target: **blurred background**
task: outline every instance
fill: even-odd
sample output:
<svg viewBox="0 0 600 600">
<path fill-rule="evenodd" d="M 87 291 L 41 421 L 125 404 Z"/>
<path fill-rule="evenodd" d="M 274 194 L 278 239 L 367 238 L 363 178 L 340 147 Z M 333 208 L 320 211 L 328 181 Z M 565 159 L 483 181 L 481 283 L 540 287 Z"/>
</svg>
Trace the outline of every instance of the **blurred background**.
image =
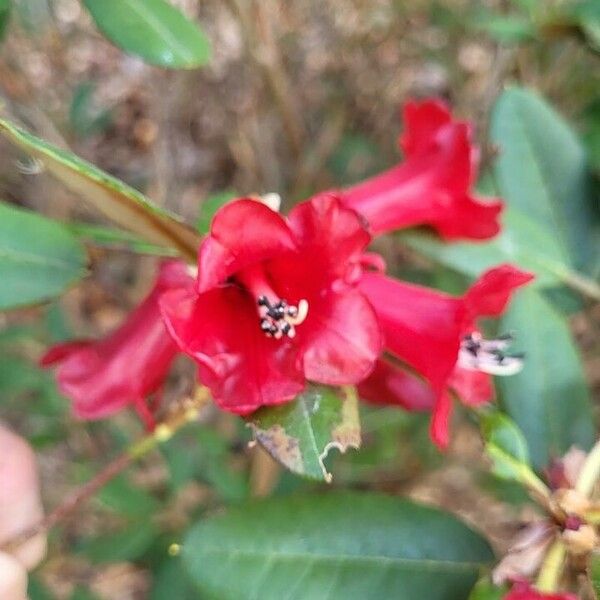
<svg viewBox="0 0 600 600">
<path fill-rule="evenodd" d="M 193 223 L 203 219 L 202 208 L 238 194 L 279 192 L 287 207 L 315 191 L 356 181 L 396 163 L 399 158 L 400 106 L 406 99 L 433 96 L 446 99 L 460 117 L 473 121 L 481 150 L 483 180 L 498 151 L 487 137 L 491 107 L 507 83 L 516 82 L 536 89 L 571 123 L 585 145 L 595 172 L 600 172 L 600 9 L 597 1 L 317 0 L 177 0 L 172 2 L 201 26 L 212 43 L 213 57 L 205 67 L 190 71 L 166 71 L 122 52 L 101 35 L 78 0 L 13 0 L 9 18 L 4 20 L 0 65 L 0 95 L 3 113 L 54 144 L 68 148 L 135 187 Z M 33 577 L 31 599 L 132 599 L 193 598 L 167 551 L 194 518 L 208 510 L 261 493 L 261 472 L 246 445 L 251 435 L 239 419 L 214 412 L 200 429 L 194 427 L 108 485 L 99 496 L 51 534 L 49 558 Z M 51 507 L 142 432 L 135 416 L 124 414 L 103 423 L 77 423 L 69 415 L 69 403 L 57 393 L 51 374 L 39 371 L 34 363 L 49 343 L 75 336 L 97 337 L 112 329 L 151 286 L 156 260 L 117 249 L 90 249 L 90 276 L 57 304 L 0 314 L 0 415 L 38 449 L 46 504 Z M 467 418 L 460 417 L 451 451 L 443 462 L 427 438 L 427 418 L 390 410 L 364 410 L 362 451 L 333 459 L 334 485 L 386 490 L 436 502 L 483 526 L 500 547 L 507 543 L 519 520 L 527 517 L 522 491 L 489 478 L 480 460 L 481 446 Z M 3 143 L 0 155 L 0 196 L 58 219 L 96 222 L 75 197 Z M 453 291 L 461 286 L 454 274 L 433 265 L 392 240 L 382 240 L 382 248 L 403 277 Z M 600 386 L 599 307 L 574 312 L 570 320 L 584 353 L 587 378 L 597 399 Z M 166 397 L 186 393 L 192 367 L 182 360 L 175 370 Z M 283 473 L 270 484 L 278 494 L 315 485 Z"/>
</svg>

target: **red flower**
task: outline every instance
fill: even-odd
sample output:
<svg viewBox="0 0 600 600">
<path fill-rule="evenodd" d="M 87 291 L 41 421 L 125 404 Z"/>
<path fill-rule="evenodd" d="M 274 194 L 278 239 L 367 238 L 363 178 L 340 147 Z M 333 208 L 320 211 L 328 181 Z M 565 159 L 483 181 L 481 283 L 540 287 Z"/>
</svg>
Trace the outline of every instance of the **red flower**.
<svg viewBox="0 0 600 600">
<path fill-rule="evenodd" d="M 225 409 L 240 414 L 247 414 L 264 405 L 279 404 L 296 396 L 304 387 L 306 379 L 333 385 L 357 383 L 369 374 L 381 349 L 381 335 L 372 307 L 355 285 L 363 257 L 362 252 L 371 239 L 356 213 L 341 206 L 336 196 L 324 194 L 294 208 L 287 219 L 253 199 L 241 199 L 227 204 L 215 215 L 210 233 L 200 247 L 197 286 L 195 292 L 173 291 L 162 297 L 161 304 L 167 326 L 182 350 L 197 361 L 201 381 L 210 388 L 216 401 Z"/>
<path fill-rule="evenodd" d="M 552 593 L 548 594 L 536 590 L 526 582 L 518 582 L 513 585 L 512 590 L 504 596 L 503 600 L 579 600 L 575 595 L 568 593 Z"/>
<path fill-rule="evenodd" d="M 447 389 L 454 386 L 463 393 L 463 400 L 471 405 L 490 400 L 491 388 L 484 373 L 511 373 L 520 366 L 520 360 L 508 356 L 503 352 L 509 340 L 483 341 L 476 328 L 476 319 L 481 316 L 498 316 L 506 306 L 514 289 L 530 281 L 533 276 L 506 264 L 486 272 L 462 297 L 457 298 L 437 291 L 393 280 L 381 274 L 367 273 L 362 276 L 358 287 L 366 296 L 374 308 L 384 335 L 386 350 L 412 367 L 430 383 L 435 399 L 432 423 L 432 438 L 441 447 L 447 446 L 451 401 Z M 374 399 L 374 385 L 385 386 L 384 395 L 380 400 L 414 409 L 426 409 L 423 393 L 419 394 L 418 406 L 410 397 L 411 391 L 407 392 L 407 386 L 414 386 L 411 376 L 402 372 L 390 375 L 390 363 L 381 363 L 372 377 L 361 385 L 368 398 Z M 387 373 L 384 385 L 375 379 L 383 367 Z"/>
<path fill-rule="evenodd" d="M 185 264 L 177 261 L 166 261 L 161 266 L 157 280 L 151 292 L 118 329 L 104 339 L 97 341 L 88 340 L 69 342 L 52 347 L 39 361 L 42 366 L 58 365 L 57 379 L 60 391 L 72 400 L 74 412 L 77 417 L 83 419 L 99 419 L 114 414 L 129 404 L 133 405 L 149 428 L 153 425 L 152 413 L 146 403 L 147 397 L 159 390 L 177 352 L 177 347 L 167 332 L 161 318 L 158 300 L 165 291 L 193 286 L 193 279 L 188 275 Z"/>
<path fill-rule="evenodd" d="M 499 200 L 482 202 L 470 193 L 477 175 L 478 151 L 471 141 L 471 127 L 469 123 L 454 121 L 448 107 L 440 100 L 428 100 L 421 102 L 408 102 L 403 108 L 405 131 L 399 141 L 405 155 L 404 162 L 374 177 L 341 192 L 343 203 L 356 210 L 366 218 L 374 234 L 417 225 L 431 225 L 444 238 L 449 240 L 460 238 L 483 239 L 496 235 L 499 231 L 498 217 L 503 205 Z"/>
</svg>

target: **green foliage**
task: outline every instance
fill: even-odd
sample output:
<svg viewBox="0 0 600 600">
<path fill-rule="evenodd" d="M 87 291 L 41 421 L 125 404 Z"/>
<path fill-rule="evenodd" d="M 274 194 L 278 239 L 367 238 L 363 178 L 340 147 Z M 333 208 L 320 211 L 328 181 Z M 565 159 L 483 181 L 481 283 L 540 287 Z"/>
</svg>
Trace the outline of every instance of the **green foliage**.
<svg viewBox="0 0 600 600">
<path fill-rule="evenodd" d="M 421 597 L 430 600 L 464 600 L 477 579 L 479 570 L 493 560 L 492 552 L 484 539 L 455 518 L 441 511 L 394 498 L 373 494 L 331 493 L 323 496 L 289 497 L 249 503 L 224 515 L 203 520 L 194 527 L 184 542 L 183 557 L 188 572 L 201 594 L 222 600 L 243 598 L 253 600 L 344 598 L 348 600 L 368 598 L 394 598 L 398 600 L 413 600 Z"/>
<path fill-rule="evenodd" d="M 181 558 L 170 558 L 164 561 L 154 578 L 149 600 L 164 600 L 171 598 L 174 600 L 199 600 L 198 595 L 190 583 L 181 563 Z"/>
<path fill-rule="evenodd" d="M 86 256 L 83 247 L 65 226 L 36 214 L 5 203 L 0 203 L 0 291 L 0 310 L 41 302 L 59 295 L 81 278 L 85 273 Z"/>
<path fill-rule="evenodd" d="M 120 475 L 112 480 L 101 489 L 97 496 L 102 504 L 120 514 L 127 517 L 140 519 L 146 517 L 150 517 L 159 508 L 160 504 L 153 496 L 145 491 L 129 482 L 126 476 Z"/>
<path fill-rule="evenodd" d="M 79 553 L 95 563 L 130 561 L 140 558 L 151 546 L 159 535 L 158 528 L 147 520 L 133 522 L 112 533 L 94 537 L 79 542 L 76 549 Z"/>
<path fill-rule="evenodd" d="M 92 243 L 96 246 L 130 251 L 140 254 L 145 254 L 158 256 L 171 257 L 177 256 L 177 251 L 166 247 L 149 243 L 130 233 L 112 228 L 84 223 L 69 223 L 67 226 L 69 230 L 83 241 Z"/>
<path fill-rule="evenodd" d="M 519 210 L 508 206 L 504 212 L 502 231 L 490 241 L 475 243 L 470 242 L 446 243 L 431 233 L 421 231 L 409 230 L 399 233 L 399 239 L 415 250 L 431 259 L 473 279 L 486 270 L 504 262 L 510 262 L 536 274 L 536 279 L 531 285 L 542 288 L 556 286 L 572 279 L 574 275 L 568 260 L 552 233 Z"/>
<path fill-rule="evenodd" d="M 496 587 L 491 582 L 486 579 L 482 579 L 477 583 L 468 599 L 469 600 L 502 600 L 507 591 L 505 587 Z"/>
<path fill-rule="evenodd" d="M 94 102 L 94 96 L 95 88 L 93 84 L 88 81 L 77 86 L 74 91 L 69 110 L 69 118 L 70 126 L 77 135 L 81 137 L 86 137 L 104 131 L 110 123 L 111 118 L 111 114 L 110 110 L 97 107 Z"/>
<path fill-rule="evenodd" d="M 330 450 L 336 448 L 344 453 L 348 447 L 359 448 L 361 439 L 358 406 L 358 401 L 355 391 L 347 388 L 342 391 L 321 386 L 310 388 L 291 402 L 275 407 L 265 407 L 252 414 L 250 423 L 257 441 L 278 461 L 293 472 L 313 479 L 329 481 L 331 477 L 323 462 Z"/>
<path fill-rule="evenodd" d="M 11 12 L 11 0 L 0 0 L 0 40 L 4 38 L 10 20 Z"/>
<path fill-rule="evenodd" d="M 600 236 L 598 208 L 594 200 L 591 176 L 582 144 L 563 118 L 534 92 L 521 88 L 513 87 L 504 92 L 497 102 L 492 115 L 491 139 L 499 148 L 499 155 L 494 167 L 499 190 L 509 206 L 524 213 L 555 239 L 561 250 L 561 255 L 567 257 L 572 267 L 586 273 L 594 273 L 600 263 Z"/>
<path fill-rule="evenodd" d="M 518 427 L 507 417 L 501 413 L 494 411 L 481 415 L 481 426 L 486 452 L 493 461 L 494 473 L 500 477 L 517 480 L 521 479 L 520 473 L 522 468 L 529 468 L 530 460 L 526 441 Z"/>
<path fill-rule="evenodd" d="M 519 346 L 526 354 L 524 370 L 514 376 L 498 378 L 504 407 L 523 432 L 527 440 L 533 463 L 537 469 L 547 466 L 550 458 L 562 455 L 573 443 L 587 449 L 594 440 L 595 433 L 589 395 L 580 359 L 567 324 L 562 316 L 535 290 L 523 289 L 516 297 L 501 322 L 502 330 L 520 332 Z"/>
<path fill-rule="evenodd" d="M 200 213 L 196 223 L 196 228 L 200 234 L 207 234 L 209 231 L 212 219 L 217 211 L 228 202 L 237 196 L 235 192 L 230 190 L 224 190 L 224 191 L 211 195 L 202 202 Z"/>
<path fill-rule="evenodd" d="M 475 22 L 476 27 L 486 32 L 492 37 L 500 42 L 508 44 L 524 42 L 533 39 L 536 33 L 535 25 L 526 17 L 518 15 L 506 15 L 486 14 L 479 17 Z"/>
<path fill-rule="evenodd" d="M 84 4 L 92 16 L 98 27 L 108 39 L 126 52 L 139 56 L 148 63 L 167 68 L 182 69 L 189 69 L 201 66 L 209 61 L 211 53 L 209 43 L 204 33 L 177 9 L 164 0 L 84 0 Z"/>
<path fill-rule="evenodd" d="M 0 120 L 0 132 L 10 141 L 36 159 L 41 161 L 46 169 L 81 198 L 119 225 L 143 237 L 146 241 L 175 250 L 191 260 L 195 260 L 199 239 L 198 234 L 186 225 L 177 217 L 154 205 L 141 193 L 66 150 L 54 146 L 18 127 L 4 120 Z"/>
</svg>

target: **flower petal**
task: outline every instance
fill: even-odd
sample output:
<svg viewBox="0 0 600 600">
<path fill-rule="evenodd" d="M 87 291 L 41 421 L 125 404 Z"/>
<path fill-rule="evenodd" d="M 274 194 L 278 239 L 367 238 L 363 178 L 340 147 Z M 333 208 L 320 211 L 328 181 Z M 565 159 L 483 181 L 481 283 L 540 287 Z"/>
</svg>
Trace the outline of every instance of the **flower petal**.
<svg viewBox="0 0 600 600">
<path fill-rule="evenodd" d="M 369 377 L 357 385 L 358 394 L 362 399 L 374 404 L 382 405 L 399 406 L 409 411 L 418 412 L 431 410 L 435 403 L 435 395 L 429 385 L 423 380 L 398 365 L 392 364 L 384 359 L 379 359 L 376 364 L 375 368 Z"/>
<path fill-rule="evenodd" d="M 124 323 L 108 336 L 98 341 L 78 341 L 61 344 L 50 349 L 42 359 L 42 366 L 58 365 L 57 378 L 59 390 L 72 400 L 74 413 L 81 419 L 99 419 L 114 413 L 129 404 L 138 405 L 162 386 L 178 348 L 168 334 L 161 318 L 158 301 L 163 291 L 174 288 L 193 288 L 193 280 L 187 272 L 186 265 L 179 261 L 164 261 L 161 266 L 154 288 L 139 306 L 130 313 Z"/>
<path fill-rule="evenodd" d="M 450 423 L 453 405 L 449 393 L 444 389 L 437 398 L 435 406 L 433 411 L 430 429 L 430 434 L 433 441 L 440 449 L 446 449 L 449 443 L 449 437 Z"/>
<path fill-rule="evenodd" d="M 374 308 L 385 338 L 385 346 L 394 354 L 426 377 L 437 392 L 441 391 L 453 370 L 458 356 L 461 334 L 460 326 L 461 306 L 460 300 L 436 291 L 392 279 L 386 276 L 374 273 L 365 273 L 362 278 L 358 287 L 366 296 Z"/>
<path fill-rule="evenodd" d="M 310 306 L 307 320 L 299 327 L 298 342 L 301 348 L 303 370 L 307 379 L 321 383 L 333 385 L 345 385 L 357 383 L 369 375 L 382 348 L 382 338 L 376 316 L 370 304 L 360 292 L 351 289 L 340 292 L 330 291 Z"/>
<path fill-rule="evenodd" d="M 181 349 L 198 363 L 200 380 L 211 389 L 215 400 L 223 409 L 242 415 L 248 414 L 262 406 L 280 404 L 295 397 L 304 388 L 304 378 L 296 363 L 296 353 L 289 340 L 277 340 L 266 337 L 260 329 L 256 308 L 252 299 L 236 286 L 228 285 L 198 295 L 180 290 L 167 293 L 161 299 L 161 307 L 167 327 Z"/>
<path fill-rule="evenodd" d="M 435 228 L 441 236 L 447 239 L 486 239 L 497 234 L 499 230 L 498 216 L 502 209 L 502 202 L 495 200 L 483 202 L 471 195 L 470 190 L 476 175 L 478 150 L 471 142 L 471 130 L 469 124 L 452 120 L 449 112 L 442 103 L 435 101 L 426 101 L 422 103 L 408 103 L 404 109 L 405 132 L 400 141 L 406 153 L 405 162 L 342 192 L 341 196 L 344 203 L 362 214 L 369 222 L 372 232 L 376 234 L 416 225 L 429 225 Z"/>
<path fill-rule="evenodd" d="M 261 202 L 245 198 L 228 203 L 217 212 L 212 222 L 210 234 L 201 244 L 198 260 L 198 293 L 202 293 L 226 281 L 229 276 L 243 268 L 266 259 L 274 257 L 280 253 L 295 249 L 294 237 L 284 218 Z"/>
<path fill-rule="evenodd" d="M 509 264 L 504 264 L 487 271 L 471 286 L 466 295 L 465 300 L 466 313 L 465 318 L 469 327 L 476 318 L 481 316 L 492 317 L 498 316 L 503 313 L 513 293 L 517 288 L 530 282 L 534 279 L 534 275 L 528 272 L 519 269 Z"/>
<path fill-rule="evenodd" d="M 465 369 L 457 366 L 453 372 L 448 382 L 448 386 L 456 392 L 462 402 L 469 406 L 477 406 L 494 400 L 494 389 L 490 375 L 480 371 Z"/>
<path fill-rule="evenodd" d="M 318 264 L 318 275 L 330 279 L 337 277 L 343 277 L 348 270 L 351 263 L 356 263 L 361 257 L 362 252 L 371 241 L 371 237 L 367 231 L 366 224 L 356 212 L 344 206 L 337 195 L 329 193 L 323 193 L 295 206 L 289 214 L 289 224 L 294 233 L 299 253 L 299 259 L 315 271 L 314 266 Z"/>
</svg>

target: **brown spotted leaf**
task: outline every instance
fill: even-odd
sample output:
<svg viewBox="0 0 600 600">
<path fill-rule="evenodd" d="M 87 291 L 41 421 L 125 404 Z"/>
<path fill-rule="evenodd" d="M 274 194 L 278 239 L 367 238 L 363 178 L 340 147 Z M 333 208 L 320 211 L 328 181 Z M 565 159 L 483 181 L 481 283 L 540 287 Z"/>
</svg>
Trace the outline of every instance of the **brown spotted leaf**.
<svg viewBox="0 0 600 600">
<path fill-rule="evenodd" d="M 200 236 L 176 216 L 154 205 L 141 193 L 66 150 L 58 148 L 5 120 L 0 120 L 0 133 L 35 159 L 43 164 L 44 168 L 82 199 L 120 226 L 142 237 L 148 242 L 166 248 L 175 250 L 189 261 L 195 262 Z"/>
<path fill-rule="evenodd" d="M 336 389 L 322 386 L 313 386 L 293 401 L 280 406 L 261 409 L 252 415 L 249 425 L 253 430 L 255 438 L 277 461 L 294 473 L 313 479 L 331 481 L 331 476 L 324 465 L 324 460 L 333 447 L 344 453 L 348 447 L 359 449 L 361 438 L 357 396 L 353 388 Z"/>
</svg>

